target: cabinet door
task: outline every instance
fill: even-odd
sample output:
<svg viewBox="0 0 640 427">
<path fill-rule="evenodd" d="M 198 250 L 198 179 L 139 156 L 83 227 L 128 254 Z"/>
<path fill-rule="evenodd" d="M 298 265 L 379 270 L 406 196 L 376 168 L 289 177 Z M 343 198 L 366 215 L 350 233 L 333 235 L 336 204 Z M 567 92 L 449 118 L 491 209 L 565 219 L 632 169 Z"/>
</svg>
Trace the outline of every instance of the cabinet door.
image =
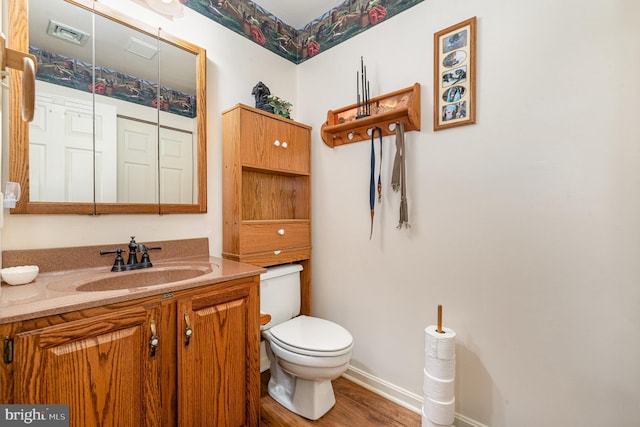
<svg viewBox="0 0 640 427">
<path fill-rule="evenodd" d="M 243 165 L 252 166 L 260 168 L 280 170 L 293 173 L 306 174 L 310 173 L 310 131 L 306 128 L 248 111 L 243 111 L 242 121 L 241 156 Z"/>
<path fill-rule="evenodd" d="M 75 321 L 17 334 L 14 341 L 15 387 L 15 403 L 44 404 L 70 404 L 70 426 L 153 426 L 160 425 L 159 354 L 152 356 L 150 345 L 151 333 L 151 321 L 158 318 L 159 311 L 156 307 L 147 309 L 141 307 Z"/>
<path fill-rule="evenodd" d="M 178 301 L 178 339 L 179 343 L 178 358 L 178 425 L 182 427 L 197 426 L 258 426 L 260 385 L 259 370 L 259 307 L 256 282 L 245 283 L 218 291 L 214 291 Z M 188 341 L 185 334 L 189 326 L 192 333 Z"/>
<path fill-rule="evenodd" d="M 310 130 L 290 124 L 287 139 L 287 146 L 281 146 L 283 154 L 279 158 L 281 163 L 280 165 L 281 169 L 290 170 L 300 173 L 306 174 L 310 173 L 310 153 L 311 149 L 310 144 Z"/>
</svg>

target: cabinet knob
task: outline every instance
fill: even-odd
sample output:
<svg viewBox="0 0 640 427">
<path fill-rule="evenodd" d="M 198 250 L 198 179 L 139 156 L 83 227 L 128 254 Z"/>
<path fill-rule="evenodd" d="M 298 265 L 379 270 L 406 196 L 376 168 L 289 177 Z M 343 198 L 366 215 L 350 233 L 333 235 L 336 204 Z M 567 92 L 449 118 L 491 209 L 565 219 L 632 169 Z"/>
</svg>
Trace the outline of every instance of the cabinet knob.
<svg viewBox="0 0 640 427">
<path fill-rule="evenodd" d="M 276 250 L 272 253 L 274 253 L 274 255 L 279 255 L 281 252 L 281 250 Z"/>
<path fill-rule="evenodd" d="M 278 232 L 279 235 L 282 236 L 285 234 L 285 230 L 283 229 L 279 229 Z"/>
<path fill-rule="evenodd" d="M 285 148 L 285 150 L 288 146 L 287 142 L 283 142 L 282 144 L 282 148 Z"/>
<path fill-rule="evenodd" d="M 280 142 L 279 140 L 275 140 L 273 144 L 274 146 L 279 147 L 281 143 Z"/>
</svg>

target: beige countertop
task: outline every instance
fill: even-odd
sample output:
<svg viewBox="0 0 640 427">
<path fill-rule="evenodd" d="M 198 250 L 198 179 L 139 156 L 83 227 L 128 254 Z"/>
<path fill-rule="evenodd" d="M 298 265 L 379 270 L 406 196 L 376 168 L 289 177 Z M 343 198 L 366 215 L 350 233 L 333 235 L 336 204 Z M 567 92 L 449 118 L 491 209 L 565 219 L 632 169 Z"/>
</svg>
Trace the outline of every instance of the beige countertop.
<svg viewBox="0 0 640 427">
<path fill-rule="evenodd" d="M 107 266 L 41 272 L 33 282 L 23 285 L 13 286 L 3 283 L 0 289 L 0 324 L 65 313 L 78 310 L 174 292 L 258 275 L 264 272 L 264 268 L 213 257 L 199 255 L 182 258 L 153 260 L 153 267 L 144 269 L 122 272 L 110 272 L 111 265 Z M 96 283 L 111 282 L 111 289 L 116 282 L 125 282 L 133 285 L 121 289 L 105 290 L 94 290 Z M 180 274 L 185 272 L 192 277 L 183 279 Z M 169 277 L 170 283 L 163 283 L 163 277 Z M 157 282 L 148 284 L 149 280 Z"/>
<path fill-rule="evenodd" d="M 3 283 L 0 292 L 0 324 L 36 318 L 157 295 L 254 276 L 266 271 L 260 267 L 212 257 L 172 261 L 154 262 L 154 266 L 147 269 L 124 272 L 111 272 L 109 267 L 42 273 L 31 284 L 12 286 Z M 145 274 L 156 274 L 173 270 L 185 270 L 199 270 L 199 276 L 163 284 L 144 285 Z M 91 288 L 90 284 L 100 280 L 115 277 L 128 281 L 128 276 L 134 276 L 140 279 L 141 286 L 111 290 L 92 290 L 82 291 L 77 288 Z"/>
</svg>

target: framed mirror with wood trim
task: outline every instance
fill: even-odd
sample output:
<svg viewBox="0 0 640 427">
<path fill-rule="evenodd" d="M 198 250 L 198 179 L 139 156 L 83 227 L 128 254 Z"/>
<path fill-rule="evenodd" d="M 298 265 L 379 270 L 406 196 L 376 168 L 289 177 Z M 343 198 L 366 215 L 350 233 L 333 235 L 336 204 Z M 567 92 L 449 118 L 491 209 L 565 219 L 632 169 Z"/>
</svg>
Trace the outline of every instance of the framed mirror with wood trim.
<svg viewBox="0 0 640 427">
<path fill-rule="evenodd" d="M 9 180 L 22 184 L 22 196 L 12 213 L 57 214 L 203 213 L 207 211 L 206 188 L 206 51 L 202 48 L 115 12 L 98 2 L 89 0 L 11 0 L 8 11 L 8 43 L 11 48 L 31 52 L 37 59 L 35 115 L 31 124 L 20 120 L 20 74 L 13 71 L 10 76 L 9 151 Z"/>
</svg>

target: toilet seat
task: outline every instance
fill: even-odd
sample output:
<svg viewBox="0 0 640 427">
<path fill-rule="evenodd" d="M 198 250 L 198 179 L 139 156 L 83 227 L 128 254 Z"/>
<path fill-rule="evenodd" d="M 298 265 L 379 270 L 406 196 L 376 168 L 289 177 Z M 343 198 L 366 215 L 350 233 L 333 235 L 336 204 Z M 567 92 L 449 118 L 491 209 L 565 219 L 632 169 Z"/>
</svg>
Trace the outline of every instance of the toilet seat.
<svg viewBox="0 0 640 427">
<path fill-rule="evenodd" d="M 353 339 L 350 333 L 341 326 L 327 320 L 303 315 L 301 315 L 288 321 L 273 327 L 269 331 L 270 337 L 274 343 L 285 349 L 302 355 L 324 357 L 333 357 L 342 355 L 351 351 L 353 344 Z"/>
</svg>

